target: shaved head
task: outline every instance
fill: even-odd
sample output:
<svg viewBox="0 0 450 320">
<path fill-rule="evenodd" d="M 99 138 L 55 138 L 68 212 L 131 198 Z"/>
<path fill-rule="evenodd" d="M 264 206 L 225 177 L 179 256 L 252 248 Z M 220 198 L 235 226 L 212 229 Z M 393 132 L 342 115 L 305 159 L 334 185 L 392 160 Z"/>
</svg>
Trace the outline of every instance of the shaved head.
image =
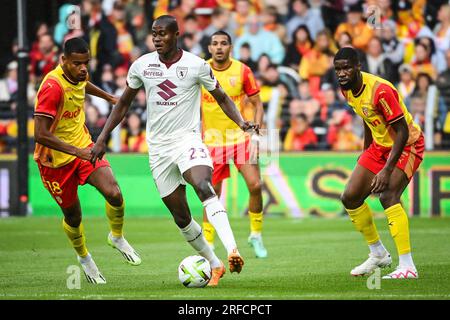
<svg viewBox="0 0 450 320">
<path fill-rule="evenodd" d="M 153 25 L 156 26 L 163 26 L 167 30 L 174 33 L 178 32 L 178 26 L 177 21 L 175 17 L 170 15 L 161 15 L 163 16 L 159 16 L 154 22 Z"/>
</svg>

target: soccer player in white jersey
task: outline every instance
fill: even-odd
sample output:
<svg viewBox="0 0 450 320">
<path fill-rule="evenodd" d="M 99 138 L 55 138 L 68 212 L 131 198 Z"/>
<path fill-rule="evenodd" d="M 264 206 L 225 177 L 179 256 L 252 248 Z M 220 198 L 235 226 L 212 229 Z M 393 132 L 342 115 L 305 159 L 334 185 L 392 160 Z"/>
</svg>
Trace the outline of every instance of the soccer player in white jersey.
<svg viewBox="0 0 450 320">
<path fill-rule="evenodd" d="M 258 130 L 259 126 L 244 120 L 233 102 L 224 92 L 217 81 L 208 63 L 199 57 L 178 48 L 177 41 L 179 34 L 177 22 L 173 16 L 163 15 L 156 19 L 152 26 L 153 41 L 157 52 L 146 54 L 135 61 L 129 69 L 126 89 L 110 115 L 92 151 L 91 163 L 101 159 L 106 150 L 106 139 L 113 129 L 120 123 L 140 88 L 145 87 L 147 102 L 147 140 L 149 147 L 149 161 L 154 180 L 163 201 L 171 213 L 186 240 L 196 251 L 210 262 L 212 269 L 212 278 L 208 284 L 215 287 L 225 272 L 225 267 L 206 242 L 200 226 L 191 216 L 186 197 L 185 186 L 186 182 L 192 185 L 205 209 L 209 220 L 227 249 L 230 272 L 240 273 L 244 262 L 238 250 L 226 211 L 215 193 L 211 183 L 213 166 L 208 150 L 201 140 L 200 117 L 201 84 L 209 91 L 229 118 L 233 120 L 243 131 Z"/>
</svg>

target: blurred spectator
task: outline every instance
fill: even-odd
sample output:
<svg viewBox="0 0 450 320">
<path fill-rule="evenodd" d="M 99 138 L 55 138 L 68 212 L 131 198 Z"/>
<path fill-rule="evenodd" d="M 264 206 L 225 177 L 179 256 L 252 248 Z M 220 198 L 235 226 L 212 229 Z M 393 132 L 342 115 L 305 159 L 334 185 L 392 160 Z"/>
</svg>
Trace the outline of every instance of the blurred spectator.
<svg viewBox="0 0 450 320">
<path fill-rule="evenodd" d="M 258 59 L 256 63 L 257 64 L 257 68 L 255 73 L 255 77 L 258 78 L 262 78 L 270 65 L 272 64 L 272 62 L 270 58 L 267 54 L 262 54 Z"/>
<path fill-rule="evenodd" d="M 275 7 L 277 11 L 280 16 L 280 22 L 284 24 L 287 20 L 289 11 L 289 0 L 264 0 L 266 7 L 271 6 Z"/>
<path fill-rule="evenodd" d="M 414 94 L 411 98 L 410 106 L 410 110 L 409 110 L 414 120 L 421 128 L 423 131 L 425 128 L 425 120 L 426 100 L 426 96 L 425 96 L 418 94 Z"/>
<path fill-rule="evenodd" d="M 400 81 L 397 86 L 399 92 L 402 98 L 406 105 L 406 106 L 410 106 L 409 105 L 410 98 L 415 89 L 415 82 L 412 71 L 412 67 L 408 64 L 403 64 L 399 67 Z"/>
<path fill-rule="evenodd" d="M 437 72 L 438 73 L 444 71 L 446 68 L 445 57 L 444 53 L 438 50 L 436 50 L 436 46 L 435 44 L 434 37 L 431 33 L 429 36 L 422 36 L 418 38 L 415 40 L 415 44 L 419 43 L 424 45 L 427 50 L 427 53 L 431 60 L 431 63 L 434 67 Z"/>
<path fill-rule="evenodd" d="M 104 65 L 110 65 L 114 68 L 123 63 L 123 57 L 118 51 L 117 30 L 102 11 L 100 0 L 84 0 L 82 3 L 82 11 L 84 18 L 88 20 L 90 52 L 91 56 L 90 66 L 91 70 L 91 74 L 93 82 L 99 84 Z"/>
<path fill-rule="evenodd" d="M 397 72 L 394 68 L 393 64 L 389 58 L 384 55 L 381 41 L 378 37 L 374 37 L 369 40 L 367 51 L 365 58 L 362 62 L 362 70 L 381 77 L 391 82 L 395 83 L 398 78 L 395 74 Z"/>
<path fill-rule="evenodd" d="M 320 77 L 324 75 L 333 66 L 331 57 L 332 58 L 337 50 L 332 39 L 327 30 L 324 30 L 318 33 L 316 43 L 312 49 L 306 53 L 301 60 L 299 68 L 299 74 L 302 79 L 308 79 L 314 95 L 320 90 Z"/>
<path fill-rule="evenodd" d="M 446 52 L 446 58 L 447 68 L 444 72 L 440 73 L 437 79 L 436 84 L 442 96 L 446 106 L 447 106 L 447 110 L 449 110 L 450 112 L 450 50 L 449 48 Z"/>
<path fill-rule="evenodd" d="M 242 35 L 246 26 L 249 22 L 249 17 L 252 15 L 251 4 L 249 0 L 236 0 L 235 5 L 235 9 L 232 14 L 231 19 L 235 24 L 235 28 L 232 37 L 238 37 Z"/>
<path fill-rule="evenodd" d="M 113 71 L 112 66 L 108 65 L 104 65 L 102 74 L 101 78 L 101 82 L 99 85 L 100 88 L 107 92 L 111 94 L 115 94 L 114 93 L 117 88 L 116 84 L 115 84 Z"/>
<path fill-rule="evenodd" d="M 148 153 L 148 146 L 146 140 L 146 135 L 145 131 L 141 127 L 141 121 L 139 115 L 133 112 L 128 114 L 126 124 L 126 128 L 121 130 L 121 152 L 133 152 Z"/>
<path fill-rule="evenodd" d="M 130 58 L 132 49 L 134 45 L 133 36 L 132 38 L 133 29 L 130 23 L 126 19 L 125 5 L 120 2 L 121 1 L 116 1 L 113 6 L 113 9 L 109 19 L 115 28 L 117 32 L 117 49 L 122 57 L 122 61 L 121 65 L 127 68 L 130 66 Z"/>
<path fill-rule="evenodd" d="M 293 0 L 292 3 L 292 9 L 294 14 L 288 21 L 286 25 L 286 30 L 288 38 L 287 40 L 288 44 L 294 40 L 292 36 L 299 25 L 306 25 L 310 33 L 313 40 L 315 40 L 317 33 L 325 28 L 323 20 L 319 9 L 313 8 L 309 8 L 309 4 L 307 0 Z"/>
<path fill-rule="evenodd" d="M 258 68 L 258 67 L 256 62 L 252 60 L 251 55 L 251 49 L 249 44 L 247 43 L 243 43 L 241 46 L 239 53 L 240 58 L 239 60 L 243 63 L 247 65 L 255 74 Z M 264 56 L 263 54 L 260 58 Z"/>
<path fill-rule="evenodd" d="M 178 6 L 174 9 L 170 11 L 169 10 L 169 14 L 175 17 L 177 21 L 180 34 L 181 36 L 184 32 L 184 19 L 187 15 L 195 13 L 194 12 L 194 10 L 196 6 L 196 0 L 181 0 Z"/>
<path fill-rule="evenodd" d="M 18 97 L 17 98 L 18 92 L 18 65 L 17 61 L 12 61 L 7 65 L 7 69 L 5 78 L 0 79 L 0 101 L 11 102 L 16 102 Z M 27 88 L 27 92 L 28 102 L 31 107 L 33 104 L 36 93 L 33 83 L 29 81 Z M 15 103 L 11 105 L 11 111 L 15 108 Z"/>
<path fill-rule="evenodd" d="M 381 32 L 381 36 L 383 49 L 386 57 L 390 59 L 393 64 L 393 69 L 397 70 L 403 62 L 404 50 L 404 45 L 397 39 L 396 34 L 396 25 L 394 21 L 390 20 L 383 21 Z M 398 82 L 398 74 L 399 73 L 395 72 L 395 76 L 393 80 L 394 82 Z"/>
<path fill-rule="evenodd" d="M 351 35 L 347 32 L 341 32 L 336 40 L 338 48 L 348 47 L 352 47 L 352 39 Z"/>
<path fill-rule="evenodd" d="M 234 32 L 235 28 L 235 22 L 230 19 L 231 15 L 230 11 L 224 8 L 220 7 L 215 7 L 211 15 L 211 22 L 208 27 L 203 30 L 203 36 L 200 41 L 203 51 L 205 55 L 205 59 L 207 60 L 211 58 L 211 54 L 209 53 L 208 48 L 210 41 L 210 37 L 216 32 L 221 30 L 227 32 L 232 39 L 233 44 L 236 36 Z"/>
<path fill-rule="evenodd" d="M 362 8 L 361 4 L 357 3 L 349 7 L 346 18 L 346 22 L 339 24 L 333 38 L 337 40 L 342 32 L 347 32 L 351 37 L 353 42 L 352 43 L 354 47 L 365 51 L 369 42 L 373 35 L 373 30 L 369 26 L 363 19 L 363 15 Z"/>
<path fill-rule="evenodd" d="M 106 121 L 106 118 L 101 116 L 99 110 L 88 101 L 85 104 L 86 122 L 86 126 L 88 129 L 93 141 L 95 142 L 100 134 Z"/>
<path fill-rule="evenodd" d="M 197 17 L 193 14 L 188 14 L 184 19 L 184 29 L 185 27 L 184 33 L 179 39 L 180 45 L 183 49 L 203 58 L 204 58 L 203 49 L 200 43 L 202 36 L 202 32 L 200 29 L 197 21 Z"/>
<path fill-rule="evenodd" d="M 416 79 L 419 73 L 425 73 L 431 77 L 431 79 L 436 79 L 437 73 L 435 68 L 431 62 L 431 58 L 429 49 L 423 43 L 418 43 L 415 47 L 415 56 L 414 60 L 411 65 L 412 65 L 413 74 Z"/>
<path fill-rule="evenodd" d="M 38 85 L 46 74 L 52 70 L 58 65 L 59 53 L 58 47 L 54 43 L 52 38 L 50 34 L 43 34 L 39 39 L 38 45 L 38 49 L 30 52 L 31 76 L 35 78 Z"/>
<path fill-rule="evenodd" d="M 353 128 L 352 117 L 347 111 L 343 110 L 336 110 L 332 113 L 332 117 L 329 121 L 328 133 L 327 140 L 330 146 L 332 151 L 352 151 L 361 150 L 363 145 L 362 139 L 353 132 Z"/>
<path fill-rule="evenodd" d="M 298 114 L 292 114 L 290 123 L 290 127 L 286 135 L 283 145 L 285 151 L 297 151 L 310 150 L 315 149 L 318 142 L 318 139 L 314 131 L 309 125 L 306 114 L 300 113 Z"/>
<path fill-rule="evenodd" d="M 344 110 L 346 109 L 345 104 L 337 99 L 336 92 L 332 85 L 328 83 L 325 83 L 325 84 L 321 86 L 321 91 L 323 95 L 323 102 L 321 108 L 321 118 L 322 120 L 326 120 L 331 118 L 334 111 L 339 110 Z"/>
<path fill-rule="evenodd" d="M 283 45 L 280 40 L 274 33 L 263 30 L 260 22 L 258 16 L 253 15 L 249 17 L 249 22 L 245 29 L 244 33 L 236 41 L 233 53 L 235 59 L 240 59 L 239 52 L 241 45 L 247 42 L 251 46 L 252 58 L 256 62 L 263 53 L 269 56 L 273 63 L 279 64 L 284 60 L 285 50 Z"/>
<path fill-rule="evenodd" d="M 444 54 L 450 47 L 450 4 L 442 4 L 438 12 L 437 18 L 439 22 L 434 29 L 434 32 L 436 44 L 436 49 Z"/>
<path fill-rule="evenodd" d="M 75 12 L 76 7 L 74 5 L 70 4 L 63 4 L 59 9 L 59 20 L 55 27 L 54 31 L 54 35 L 53 37 L 56 43 L 61 46 L 63 45 L 65 35 L 69 32 L 69 25 L 67 22 L 68 17 Z"/>
<path fill-rule="evenodd" d="M 302 57 L 304 56 L 311 50 L 313 45 L 313 41 L 306 25 L 299 25 L 292 36 L 294 40 L 288 45 L 285 58 L 282 64 L 290 67 L 298 72 L 298 70 Z"/>
<path fill-rule="evenodd" d="M 146 37 L 149 32 L 149 26 L 145 16 L 144 8 L 145 4 L 145 0 L 128 0 L 125 5 L 125 11 L 126 19 L 130 24 L 134 33 L 133 34 L 135 43 L 141 44 L 145 41 Z"/>
<path fill-rule="evenodd" d="M 145 39 L 145 41 L 141 47 L 141 51 L 142 55 L 149 53 L 154 52 L 156 49 L 153 42 L 153 37 L 151 33 L 148 33 Z"/>
<path fill-rule="evenodd" d="M 280 22 L 280 18 L 276 7 L 272 6 L 267 6 L 262 13 L 262 17 L 261 17 L 263 25 L 264 30 L 275 33 L 278 37 L 280 39 L 284 42 L 285 42 L 286 36 L 286 27 L 282 24 Z"/>
</svg>

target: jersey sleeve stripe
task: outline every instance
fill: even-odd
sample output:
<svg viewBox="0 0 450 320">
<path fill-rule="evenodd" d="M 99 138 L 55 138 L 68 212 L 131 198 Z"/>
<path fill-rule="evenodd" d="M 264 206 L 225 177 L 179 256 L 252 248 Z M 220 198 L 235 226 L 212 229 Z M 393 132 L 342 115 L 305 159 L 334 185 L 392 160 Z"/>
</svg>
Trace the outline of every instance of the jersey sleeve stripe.
<svg viewBox="0 0 450 320">
<path fill-rule="evenodd" d="M 389 121 L 388 124 L 391 124 L 401 119 L 402 118 L 404 118 L 404 114 L 400 114 L 400 115 Z"/>
<path fill-rule="evenodd" d="M 48 117 L 52 119 L 56 118 L 52 115 L 48 113 L 42 112 L 36 112 L 35 111 L 34 116 L 43 116 Z"/>
</svg>

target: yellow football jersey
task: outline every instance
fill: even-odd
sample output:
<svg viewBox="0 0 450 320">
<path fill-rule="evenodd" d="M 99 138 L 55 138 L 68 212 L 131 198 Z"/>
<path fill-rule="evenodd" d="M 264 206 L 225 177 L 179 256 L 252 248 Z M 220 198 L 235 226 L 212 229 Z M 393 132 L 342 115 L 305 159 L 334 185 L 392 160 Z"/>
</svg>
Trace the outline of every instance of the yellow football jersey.
<svg viewBox="0 0 450 320">
<path fill-rule="evenodd" d="M 412 115 L 410 114 L 396 89 L 390 82 L 369 73 L 362 72 L 363 85 L 360 91 L 355 95 L 349 90 L 342 91 L 348 103 L 359 116 L 361 116 L 371 131 L 374 142 L 385 147 L 392 147 L 396 133 L 392 130 L 391 124 L 404 117 L 409 129 L 409 138 L 406 145 L 414 143 L 420 137 L 421 131 L 420 126 L 414 122 Z"/>
<path fill-rule="evenodd" d="M 85 113 L 84 109 L 85 91 L 87 80 L 74 83 L 64 75 L 63 68 L 59 66 L 47 74 L 43 81 L 38 91 L 35 106 L 35 115 L 48 117 L 54 119 L 50 130 L 59 139 L 69 144 L 83 149 L 92 143 L 91 137 L 85 123 Z M 37 143 L 36 144 L 34 155 L 34 160 L 39 160 L 42 165 L 49 167 L 55 168 L 63 166 L 73 161 L 76 157 L 72 155 L 51 149 Z"/>
<path fill-rule="evenodd" d="M 222 110 L 214 98 L 208 91 L 202 88 L 202 122 L 204 141 L 207 146 L 223 146 L 236 144 L 244 142 L 247 136 Z M 245 109 L 247 96 L 249 97 L 259 93 L 259 88 L 252 72 L 248 66 L 232 58 L 231 63 L 226 69 L 221 70 L 213 69 L 212 60 L 208 61 L 210 64 L 214 74 L 223 89 L 236 105 L 241 114 L 249 116 L 249 112 Z"/>
</svg>

